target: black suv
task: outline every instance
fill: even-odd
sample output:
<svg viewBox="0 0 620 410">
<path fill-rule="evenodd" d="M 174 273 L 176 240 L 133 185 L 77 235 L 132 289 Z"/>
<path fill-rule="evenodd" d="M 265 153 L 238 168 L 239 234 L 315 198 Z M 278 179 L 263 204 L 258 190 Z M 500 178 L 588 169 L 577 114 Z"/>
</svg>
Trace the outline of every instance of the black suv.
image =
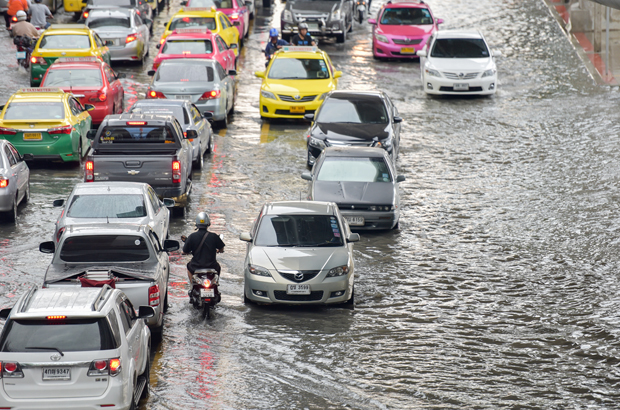
<svg viewBox="0 0 620 410">
<path fill-rule="evenodd" d="M 335 37 L 338 43 L 344 43 L 346 39 L 346 33 L 352 31 L 353 19 L 354 1 L 350 0 L 290 0 L 286 2 L 285 8 L 281 14 L 281 26 L 282 38 L 288 41 L 297 31 L 297 27 L 299 23 L 304 22 L 309 25 L 309 34 L 315 37 Z"/>
</svg>

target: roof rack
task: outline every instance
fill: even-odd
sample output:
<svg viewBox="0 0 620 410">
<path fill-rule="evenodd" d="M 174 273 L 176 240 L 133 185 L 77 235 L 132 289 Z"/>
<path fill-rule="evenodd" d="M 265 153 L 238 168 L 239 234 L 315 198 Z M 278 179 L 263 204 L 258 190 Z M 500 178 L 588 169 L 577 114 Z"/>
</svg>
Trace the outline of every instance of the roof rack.
<svg viewBox="0 0 620 410">
<path fill-rule="evenodd" d="M 27 306 L 35 292 L 38 290 L 38 286 L 33 286 L 28 292 L 23 300 L 23 301 L 18 311 L 20 313 L 24 313 Z"/>
<path fill-rule="evenodd" d="M 101 289 L 101 290 L 92 305 L 92 310 L 95 311 L 100 311 L 101 307 L 98 303 L 103 299 L 104 305 L 107 298 L 107 296 L 104 300 L 103 298 L 107 290 L 112 290 L 111 286 L 110 286 L 106 284 Z"/>
</svg>

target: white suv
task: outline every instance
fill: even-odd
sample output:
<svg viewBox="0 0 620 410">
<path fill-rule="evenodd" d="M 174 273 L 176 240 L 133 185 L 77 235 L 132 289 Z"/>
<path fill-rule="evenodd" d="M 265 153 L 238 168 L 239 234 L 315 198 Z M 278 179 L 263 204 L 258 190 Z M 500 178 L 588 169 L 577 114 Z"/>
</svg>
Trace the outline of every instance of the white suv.
<svg viewBox="0 0 620 410">
<path fill-rule="evenodd" d="M 99 409 L 107 407 L 118 409 L 136 409 L 139 400 L 149 394 L 149 372 L 150 332 L 143 319 L 154 315 L 152 307 L 140 306 L 138 316 L 124 293 L 107 285 L 102 288 L 55 289 L 42 289 L 34 287 L 19 299 L 13 308 L 0 310 L 0 317 L 7 320 L 0 336 L 0 380 L 2 384 L 0 391 L 0 408 L 23 409 Z"/>
</svg>

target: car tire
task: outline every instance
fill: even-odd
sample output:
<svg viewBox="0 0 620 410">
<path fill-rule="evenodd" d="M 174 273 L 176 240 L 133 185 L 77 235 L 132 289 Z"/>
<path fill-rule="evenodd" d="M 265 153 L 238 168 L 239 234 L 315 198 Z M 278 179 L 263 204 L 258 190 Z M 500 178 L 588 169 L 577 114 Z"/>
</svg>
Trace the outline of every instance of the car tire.
<svg viewBox="0 0 620 410">
<path fill-rule="evenodd" d="M 30 181 L 28 180 L 26 187 L 26 191 L 22 200 L 24 204 L 25 204 L 29 203 L 30 199 Z"/>
<path fill-rule="evenodd" d="M 346 39 L 346 29 L 344 29 L 342 34 L 336 35 L 336 42 L 339 43 L 345 43 Z"/>
<path fill-rule="evenodd" d="M 198 160 L 193 162 L 193 169 L 200 170 L 202 170 L 204 165 L 204 158 L 200 148 L 199 146 L 199 151 Z"/>
<path fill-rule="evenodd" d="M 12 206 L 11 210 L 5 212 L 5 218 L 8 222 L 12 223 L 16 222 L 17 218 L 17 197 L 14 197 Z"/>
<path fill-rule="evenodd" d="M 143 400 L 148 398 L 150 394 L 150 361 L 148 356 L 147 355 L 146 362 L 146 367 L 144 371 L 140 376 L 145 378 L 146 382 L 140 396 L 140 400 Z M 149 354 L 150 352 L 150 345 L 149 347 Z"/>
<path fill-rule="evenodd" d="M 229 112 L 226 112 L 224 118 L 221 120 L 217 122 L 217 124 L 218 128 L 222 129 L 226 129 L 228 126 L 228 118 Z M 228 103 L 229 102 L 226 102 L 226 107 Z"/>
<path fill-rule="evenodd" d="M 166 289 L 166 294 L 164 299 L 163 312 L 166 313 L 167 313 L 168 309 L 168 289 Z M 168 234 L 167 237 L 169 236 Z"/>
<path fill-rule="evenodd" d="M 211 134 L 209 138 L 207 149 L 206 148 L 205 154 L 211 154 L 213 151 L 213 134 Z"/>
</svg>

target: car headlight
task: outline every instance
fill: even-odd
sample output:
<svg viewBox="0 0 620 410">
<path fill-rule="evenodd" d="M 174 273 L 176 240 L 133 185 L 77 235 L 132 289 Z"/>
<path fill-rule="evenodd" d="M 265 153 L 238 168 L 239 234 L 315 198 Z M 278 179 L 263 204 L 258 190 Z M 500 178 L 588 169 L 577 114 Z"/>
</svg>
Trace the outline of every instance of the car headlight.
<svg viewBox="0 0 620 410">
<path fill-rule="evenodd" d="M 438 77 L 442 77 L 441 73 L 437 70 L 430 68 L 427 67 L 425 70 L 425 71 L 428 75 Z"/>
<path fill-rule="evenodd" d="M 350 268 L 346 265 L 342 265 L 344 266 L 340 266 L 330 269 L 326 277 L 333 277 L 342 276 L 348 274 Z"/>
<path fill-rule="evenodd" d="M 375 36 L 377 40 L 378 41 L 384 43 L 389 43 L 389 41 L 386 36 L 380 34 L 376 34 Z"/>
<path fill-rule="evenodd" d="M 276 100 L 276 99 L 275 95 L 271 92 L 263 90 L 261 90 L 261 96 L 268 99 L 272 99 Z"/>
<path fill-rule="evenodd" d="M 494 76 L 496 72 L 496 70 L 494 69 L 491 69 L 484 71 L 482 75 L 482 78 Z"/>
<path fill-rule="evenodd" d="M 310 145 L 322 149 L 326 148 L 326 145 L 324 141 L 318 138 L 312 137 L 310 137 L 309 144 Z"/>
<path fill-rule="evenodd" d="M 284 21 L 293 21 L 293 19 L 292 14 L 290 10 L 284 10 L 282 14 L 282 15 L 281 19 Z"/>
<path fill-rule="evenodd" d="M 259 276 L 270 277 L 271 277 L 271 275 L 268 269 L 258 266 L 249 264 L 248 266 L 248 270 L 251 274 Z"/>
<path fill-rule="evenodd" d="M 318 99 L 319 101 L 324 100 L 327 94 L 328 93 L 324 93 L 320 95 Z"/>
<path fill-rule="evenodd" d="M 340 9 L 333 11 L 331 18 L 333 20 L 339 20 L 341 17 L 341 13 Z"/>
</svg>

